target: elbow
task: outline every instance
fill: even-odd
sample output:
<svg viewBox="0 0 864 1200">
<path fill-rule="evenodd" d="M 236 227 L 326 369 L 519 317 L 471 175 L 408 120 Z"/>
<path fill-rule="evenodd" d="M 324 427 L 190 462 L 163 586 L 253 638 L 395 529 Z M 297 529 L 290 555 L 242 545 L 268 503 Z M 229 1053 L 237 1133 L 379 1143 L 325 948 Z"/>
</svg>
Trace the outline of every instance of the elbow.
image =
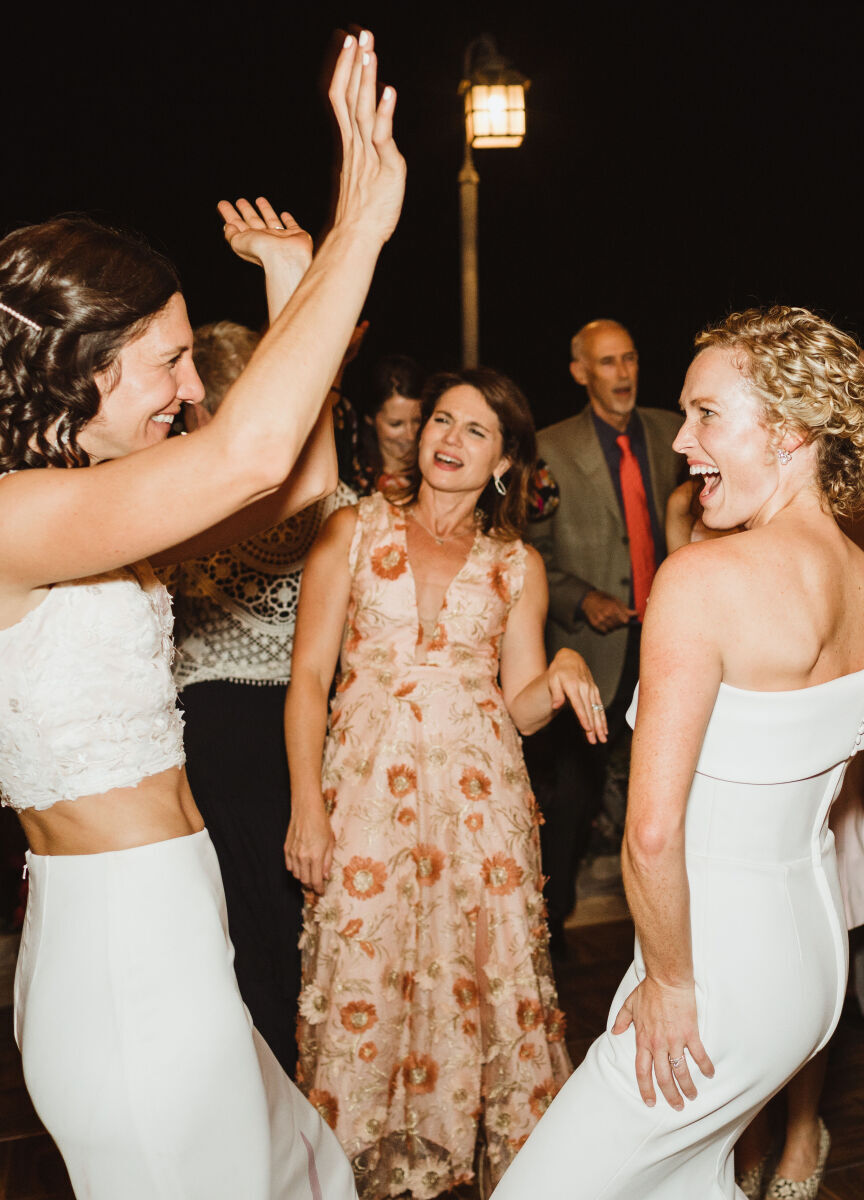
<svg viewBox="0 0 864 1200">
<path fill-rule="evenodd" d="M 650 818 L 643 818 L 627 822 L 624 839 L 624 853 L 632 869 L 639 874 L 648 874 L 654 871 L 659 863 L 669 854 L 677 852 L 682 846 L 681 830 L 671 829 L 667 823 Z"/>
</svg>

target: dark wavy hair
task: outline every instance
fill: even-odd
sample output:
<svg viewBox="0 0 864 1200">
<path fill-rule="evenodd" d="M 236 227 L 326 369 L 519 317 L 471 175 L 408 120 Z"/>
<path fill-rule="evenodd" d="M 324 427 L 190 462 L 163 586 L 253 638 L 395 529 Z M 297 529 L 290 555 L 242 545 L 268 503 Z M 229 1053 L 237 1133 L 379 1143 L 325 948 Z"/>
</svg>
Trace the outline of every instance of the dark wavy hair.
<svg viewBox="0 0 864 1200">
<path fill-rule="evenodd" d="M 362 490 L 374 491 L 376 482 L 384 467 L 374 420 L 383 406 L 392 396 L 397 395 L 413 400 L 420 400 L 424 382 L 424 372 L 419 363 L 407 355 L 393 354 L 381 358 L 376 364 L 372 374 L 368 405 L 363 406 L 363 419 L 360 423 L 358 437 L 358 459 L 359 469 L 357 481 Z"/>
<path fill-rule="evenodd" d="M 452 388 L 467 385 L 478 390 L 499 421 L 503 444 L 503 454 L 510 459 L 511 466 L 502 478 L 507 492 L 502 496 L 496 491 L 491 478 L 477 502 L 484 532 L 501 540 L 511 541 L 523 536 L 527 521 L 527 505 L 528 489 L 536 459 L 536 439 L 533 419 L 528 401 L 521 390 L 510 378 L 491 368 L 479 367 L 457 371 L 436 373 L 427 381 L 422 398 L 422 429 L 431 417 L 441 396 Z M 418 465 L 413 471 L 409 486 L 393 496 L 395 502 L 406 505 L 416 500 L 422 479 Z"/>
<path fill-rule="evenodd" d="M 125 345 L 139 336 L 181 287 L 174 267 L 139 238 L 101 225 L 83 216 L 67 216 L 19 229 L 0 240 L 0 300 L 42 327 L 40 331 L 0 309 L 0 471 L 25 468 L 87 466 L 90 458 L 77 442 L 78 433 L 97 414 L 101 398 L 94 376 L 106 371 L 114 387 L 120 378 L 119 354 Z"/>
</svg>

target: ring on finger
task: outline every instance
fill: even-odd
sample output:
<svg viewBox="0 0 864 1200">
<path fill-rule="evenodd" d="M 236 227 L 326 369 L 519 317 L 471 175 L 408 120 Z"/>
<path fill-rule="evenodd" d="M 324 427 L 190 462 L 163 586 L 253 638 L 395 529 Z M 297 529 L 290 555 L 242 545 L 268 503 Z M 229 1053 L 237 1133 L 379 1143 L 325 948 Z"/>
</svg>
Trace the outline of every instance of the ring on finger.
<svg viewBox="0 0 864 1200">
<path fill-rule="evenodd" d="M 592 711 L 598 712 L 604 710 L 604 705 L 601 703 L 591 704 Z"/>
<path fill-rule="evenodd" d="M 686 1056 L 683 1050 L 681 1055 L 677 1057 L 674 1057 L 670 1054 L 667 1055 L 669 1063 L 673 1070 L 677 1070 L 686 1060 Z"/>
</svg>

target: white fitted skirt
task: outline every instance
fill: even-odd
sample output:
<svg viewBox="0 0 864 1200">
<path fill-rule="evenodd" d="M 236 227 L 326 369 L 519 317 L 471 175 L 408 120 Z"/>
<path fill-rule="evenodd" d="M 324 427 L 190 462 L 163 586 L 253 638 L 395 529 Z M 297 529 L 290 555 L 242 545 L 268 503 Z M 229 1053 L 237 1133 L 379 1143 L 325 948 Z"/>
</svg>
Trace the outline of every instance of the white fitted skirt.
<svg viewBox="0 0 864 1200">
<path fill-rule="evenodd" d="M 62 1152 L 78 1200 L 194 1200 L 350 1200 L 357 1195 L 350 1166 L 330 1129 L 287 1077 L 250 1020 L 237 988 L 218 861 L 206 830 L 196 834 L 118 852 L 70 856 L 27 855 L 30 889 L 15 985 L 15 1028 L 27 1086 L 36 1110 Z"/>
</svg>

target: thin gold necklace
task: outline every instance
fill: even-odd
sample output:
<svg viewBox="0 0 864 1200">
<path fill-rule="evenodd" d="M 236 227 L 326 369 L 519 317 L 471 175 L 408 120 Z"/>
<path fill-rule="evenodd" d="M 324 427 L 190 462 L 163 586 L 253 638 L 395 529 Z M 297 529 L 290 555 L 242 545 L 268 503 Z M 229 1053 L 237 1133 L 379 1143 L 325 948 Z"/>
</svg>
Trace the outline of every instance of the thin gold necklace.
<svg viewBox="0 0 864 1200">
<path fill-rule="evenodd" d="M 473 517 L 473 527 L 454 534 L 440 536 L 432 532 L 424 522 L 417 516 L 415 509 L 410 509 L 409 514 L 418 525 L 440 546 L 447 542 L 463 538 L 469 534 L 474 535 L 476 531 L 476 526 L 477 518 L 475 513 Z"/>
</svg>

